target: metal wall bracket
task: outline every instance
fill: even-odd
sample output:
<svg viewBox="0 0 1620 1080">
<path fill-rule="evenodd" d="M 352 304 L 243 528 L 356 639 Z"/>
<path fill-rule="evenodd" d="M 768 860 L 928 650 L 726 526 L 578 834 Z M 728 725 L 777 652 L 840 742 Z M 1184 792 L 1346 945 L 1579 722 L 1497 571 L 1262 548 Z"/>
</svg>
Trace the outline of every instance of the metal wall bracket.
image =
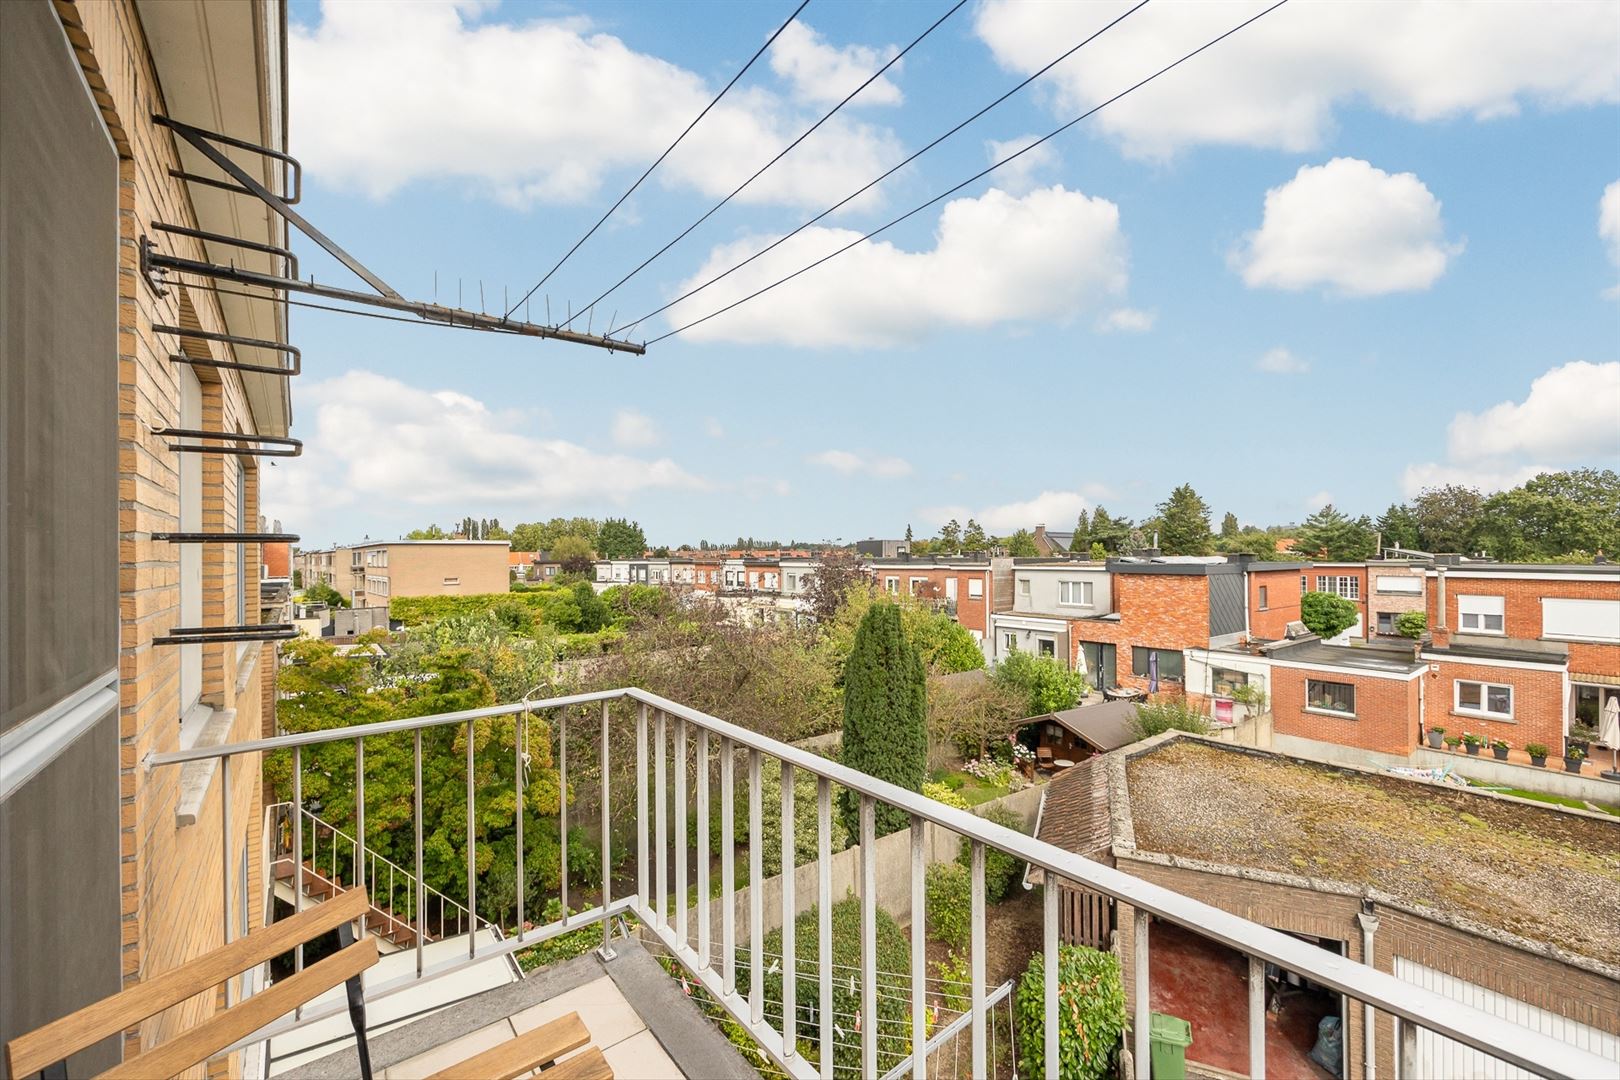
<svg viewBox="0 0 1620 1080">
<path fill-rule="evenodd" d="M 285 262 L 284 271 L 289 277 L 298 277 L 298 261 L 296 255 L 288 248 L 196 229 L 154 221 L 150 223 L 153 230 L 183 236 L 247 250 L 256 251 L 282 258 Z"/>
<path fill-rule="evenodd" d="M 211 644 L 234 642 L 289 640 L 299 636 L 299 630 L 291 624 L 248 624 L 208 627 L 174 627 L 169 634 L 153 637 L 152 645 Z"/>
<path fill-rule="evenodd" d="M 194 532 L 157 532 L 151 534 L 151 539 L 177 544 L 197 544 L 220 543 L 225 544 L 296 543 L 300 538 L 297 534 L 262 532 L 226 532 L 216 533 Z"/>
<path fill-rule="evenodd" d="M 152 330 L 157 333 L 268 350 L 287 354 L 291 359 L 291 366 L 246 363 L 193 357 L 182 352 L 169 355 L 170 362 L 265 373 L 291 377 L 301 374 L 301 351 L 293 345 L 267 340 L 159 324 L 154 324 Z"/>
<path fill-rule="evenodd" d="M 303 444 L 301 440 L 288 437 L 267 436 L 242 433 L 172 428 L 150 428 L 154 435 L 174 437 L 215 439 L 246 443 L 289 447 L 283 450 L 265 449 L 261 446 L 213 446 L 184 443 L 170 443 L 167 448 L 175 452 L 213 453 L 242 456 L 296 457 L 301 455 Z"/>
</svg>

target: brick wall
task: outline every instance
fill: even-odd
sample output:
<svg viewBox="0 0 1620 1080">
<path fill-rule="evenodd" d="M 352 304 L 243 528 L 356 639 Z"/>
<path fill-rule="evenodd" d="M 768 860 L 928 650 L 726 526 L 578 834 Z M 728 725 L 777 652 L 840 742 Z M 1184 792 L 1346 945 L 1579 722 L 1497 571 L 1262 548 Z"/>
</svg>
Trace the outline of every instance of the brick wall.
<svg viewBox="0 0 1620 1080">
<path fill-rule="evenodd" d="M 1270 640 L 1279 640 L 1285 638 L 1287 623 L 1300 621 L 1300 570 L 1251 570 L 1248 576 L 1248 597 L 1250 632 L 1253 637 Z M 1260 606 L 1261 587 L 1265 589 L 1265 607 Z"/>
<path fill-rule="evenodd" d="M 1408 754 L 1417 746 L 1421 673 L 1405 680 L 1325 670 L 1315 671 L 1274 665 L 1271 674 L 1271 702 L 1274 732 L 1389 753 Z M 1307 681 L 1313 679 L 1350 684 L 1355 687 L 1355 719 L 1307 710 Z"/>
<path fill-rule="evenodd" d="M 152 643 L 180 622 L 178 547 L 150 537 L 179 526 L 179 475 L 176 457 L 150 428 L 179 425 L 178 374 L 168 357 L 176 342 L 153 334 L 153 323 L 180 324 L 189 319 L 204 330 L 226 329 L 211 293 L 175 286 L 161 298 L 139 277 L 137 244 L 153 220 L 198 227 L 183 186 L 167 174 L 180 166 L 171 137 L 148 120 L 163 100 L 136 11 L 130 0 L 78 4 L 56 0 L 55 7 L 119 145 L 119 323 L 120 737 L 122 970 L 127 984 L 151 977 L 221 944 L 222 874 L 229 873 L 236 909 L 238 862 L 245 848 L 251 865 L 257 858 L 261 800 L 256 757 L 233 762 L 230 851 L 222 861 L 220 784 L 216 775 L 194 826 L 176 825 L 180 770 L 171 766 L 148 771 L 139 764 L 148 754 L 178 749 L 180 661 L 177 649 Z M 253 675 L 265 646 L 226 643 L 204 649 L 203 701 L 237 711 L 229 740 L 254 738 L 265 731 L 265 694 Z M 205 425 L 255 430 L 238 373 L 201 367 Z M 236 621 L 236 546 L 209 545 L 203 559 L 205 621 Z M 238 526 L 235 466 L 209 454 L 204 458 L 203 528 L 232 531 Z M 126 1034 L 126 1054 L 161 1041 L 211 1015 L 217 1003 L 212 992 L 178 1005 Z M 248 621 L 258 620 L 258 546 L 246 548 Z M 198 241 L 154 232 L 157 247 L 187 258 L 207 258 Z M 248 469 L 245 528 L 258 519 L 257 470 Z M 249 889 L 250 923 L 262 920 L 257 883 Z M 227 346 L 190 342 L 221 360 Z"/>
<path fill-rule="evenodd" d="M 1114 605 L 1121 618 L 1117 621 L 1075 620 L 1070 623 L 1070 666 L 1081 667 L 1080 644 L 1085 641 L 1116 644 L 1117 680 L 1120 685 L 1146 689 L 1148 680 L 1132 673 L 1132 646 L 1178 651 L 1209 645 L 1209 580 L 1203 575 L 1160 574 L 1134 574 L 1117 571 L 1113 576 Z"/>
<path fill-rule="evenodd" d="M 1545 744 L 1556 755 L 1561 753 L 1566 709 L 1562 671 L 1467 664 L 1440 661 L 1439 671 L 1426 677 L 1428 685 L 1426 711 L 1428 725 L 1444 727 L 1448 734 L 1460 735 L 1469 732 L 1483 736 L 1488 741 L 1501 738 L 1517 750 L 1532 742 Z M 1455 711 L 1455 683 L 1460 680 L 1512 686 L 1513 720 L 1490 719 Z"/>
<path fill-rule="evenodd" d="M 1620 983 L 1515 946 L 1466 932 L 1414 914 L 1380 905 L 1372 959 L 1379 969 L 1393 974 L 1395 957 L 1402 957 L 1610 1033 L 1620 1033 Z M 1270 927 L 1344 942 L 1348 957 L 1362 962 L 1362 934 L 1357 920 L 1360 898 L 1121 857 L 1117 868 Z M 1134 999 L 1134 909 L 1119 905 L 1118 938 L 1128 1006 Z M 1349 1054 L 1349 1077 L 1363 1076 L 1363 1008 L 1354 1003 L 1346 1011 L 1344 1037 Z M 1394 1021 L 1383 1013 L 1377 1014 L 1375 1076 L 1394 1076 Z M 1196 1036 L 1189 1057 L 1196 1061 Z"/>
<path fill-rule="evenodd" d="M 1437 645 L 1444 646 L 1459 629 L 1457 607 L 1459 595 L 1499 596 L 1504 598 L 1504 637 L 1539 640 L 1543 633 L 1541 602 L 1543 598 L 1620 600 L 1620 582 L 1585 579 L 1573 575 L 1555 580 L 1535 580 L 1489 577 L 1465 577 L 1449 572 L 1446 576 L 1446 617 L 1442 631 L 1438 608 L 1438 580 L 1429 579 L 1426 601 L 1428 621 Z M 1568 641 L 1569 669 L 1574 672 L 1620 675 L 1620 645 Z"/>
<path fill-rule="evenodd" d="M 393 544 L 387 549 L 388 567 L 370 568 L 365 572 L 389 578 L 389 599 L 396 597 L 501 593 L 508 591 L 507 549 L 498 544 Z M 449 586 L 444 584 L 446 578 L 459 579 L 459 585 Z"/>
</svg>

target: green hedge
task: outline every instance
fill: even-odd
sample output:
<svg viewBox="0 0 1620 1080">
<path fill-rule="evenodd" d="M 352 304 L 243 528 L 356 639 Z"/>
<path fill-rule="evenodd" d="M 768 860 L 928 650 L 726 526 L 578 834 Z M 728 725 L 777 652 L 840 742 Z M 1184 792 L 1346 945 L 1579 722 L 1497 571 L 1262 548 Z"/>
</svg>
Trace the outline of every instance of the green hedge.
<svg viewBox="0 0 1620 1080">
<path fill-rule="evenodd" d="M 1110 1073 L 1110 1065 L 1126 1023 L 1126 1009 L 1117 957 L 1090 948 L 1064 945 L 1059 949 L 1059 1075 L 1077 1080 L 1096 1080 Z M 1044 953 L 1036 951 L 1017 989 L 1015 1002 L 1022 1072 L 1029 1076 L 1045 1076 L 1044 1013 Z"/>
<path fill-rule="evenodd" d="M 969 869 L 958 863 L 941 863 L 928 867 L 925 877 L 925 911 L 929 931 L 933 937 L 956 949 L 968 948 L 971 935 L 971 877 Z"/>
<path fill-rule="evenodd" d="M 391 600 L 389 606 L 389 617 L 409 627 L 437 621 L 452 616 L 489 614 L 502 605 L 515 605 L 531 608 L 542 619 L 545 611 L 553 599 L 566 595 L 566 591 L 552 586 L 539 586 L 523 592 L 517 592 L 443 596 L 398 597 Z"/>
</svg>

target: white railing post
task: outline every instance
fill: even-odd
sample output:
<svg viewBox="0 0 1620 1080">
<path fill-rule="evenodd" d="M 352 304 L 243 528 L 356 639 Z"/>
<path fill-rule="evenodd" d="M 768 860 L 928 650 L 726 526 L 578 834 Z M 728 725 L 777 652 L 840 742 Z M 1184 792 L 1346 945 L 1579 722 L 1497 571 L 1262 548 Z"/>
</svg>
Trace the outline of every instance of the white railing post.
<svg viewBox="0 0 1620 1080">
<path fill-rule="evenodd" d="M 707 970 L 712 966 L 710 904 L 710 815 L 709 732 L 707 728 L 698 728 L 694 777 L 696 784 L 696 822 L 695 851 L 697 878 L 696 899 L 697 949 L 700 960 L 700 970 Z"/>
<path fill-rule="evenodd" d="M 645 912 L 649 904 L 648 859 L 648 817 L 647 724 L 648 705 L 638 704 L 636 730 L 637 840 L 637 905 Z"/>
<path fill-rule="evenodd" d="M 818 1002 L 820 1074 L 823 1080 L 832 1080 L 834 1052 L 832 910 L 831 863 L 831 782 L 825 778 L 818 778 L 817 804 L 818 812 Z"/>
<path fill-rule="evenodd" d="M 722 972 L 724 994 L 731 995 L 735 993 L 735 963 L 736 941 L 734 824 L 735 820 L 734 791 L 734 744 L 730 738 L 722 738 L 720 766 L 721 801 L 722 943 Z"/>
<path fill-rule="evenodd" d="M 612 887 L 611 877 L 612 867 L 610 825 L 609 743 L 610 735 L 610 704 L 605 699 L 601 704 L 600 775 L 600 812 L 602 872 L 602 887 L 601 906 L 605 913 L 611 901 Z M 604 959 L 611 959 L 614 953 L 611 947 L 612 920 L 604 917 L 601 953 Z"/>
<path fill-rule="evenodd" d="M 925 843 L 927 826 L 923 818 L 913 814 L 910 825 L 911 886 L 911 1051 L 914 1080 L 924 1080 L 927 1072 L 926 973 L 926 948 L 927 944 L 925 883 L 926 861 Z"/>
<path fill-rule="evenodd" d="M 1149 913 L 1138 908 L 1135 912 L 1134 931 L 1134 981 L 1135 1003 L 1133 1033 L 1134 1070 L 1137 1080 L 1151 1080 L 1150 1043 L 1151 1003 L 1149 966 Z"/>
<path fill-rule="evenodd" d="M 1397 1016 L 1395 1020 L 1396 1036 L 1395 1044 L 1396 1052 L 1396 1072 L 1397 1080 L 1419 1080 L 1417 1065 L 1418 1043 L 1418 1028 L 1416 1024 Z"/>
<path fill-rule="evenodd" d="M 780 763 L 781 777 L 780 806 L 780 862 L 783 990 L 782 995 L 782 1024 L 783 1056 L 792 1059 L 796 1053 L 796 858 L 794 774 L 792 765 L 783 759 Z"/>
<path fill-rule="evenodd" d="M 293 804 L 292 808 L 293 830 L 293 906 L 295 915 L 301 912 L 303 907 L 303 808 L 302 791 L 301 746 L 293 746 Z M 304 963 L 304 947 L 301 941 L 295 948 L 295 971 L 302 971 Z M 301 1007 L 294 1013 L 301 1013 Z"/>
<path fill-rule="evenodd" d="M 525 752 L 529 728 L 530 712 L 525 698 L 525 706 L 514 732 L 515 796 L 515 859 L 517 940 L 521 942 L 524 938 L 526 921 L 525 917 L 526 891 L 524 852 L 524 828 L 525 806 L 524 800 Z M 390 885 L 390 897 L 393 885 L 391 868 Z"/>
<path fill-rule="evenodd" d="M 860 1005 L 861 1075 L 867 1077 L 878 1076 L 878 1020 L 876 934 L 875 801 L 872 796 L 861 794 L 859 806 L 861 905 L 861 950 L 862 964 Z"/>
<path fill-rule="evenodd" d="M 569 797 L 566 719 L 569 711 L 566 706 L 555 711 L 558 726 L 560 811 L 559 826 L 559 897 L 561 909 L 561 920 L 564 926 L 568 924 L 571 912 L 569 900 L 568 833 L 569 829 L 568 818 Z"/>
<path fill-rule="evenodd" d="M 365 856 L 365 808 L 364 739 L 357 736 L 355 741 L 356 799 L 356 875 L 362 887 L 366 887 L 366 878 L 363 863 Z M 359 918 L 359 933 L 363 937 L 367 931 L 367 910 L 363 909 Z M 377 902 L 374 888 L 368 888 L 368 902 L 374 906 Z"/>
<path fill-rule="evenodd" d="M 986 978 L 985 885 L 985 847 L 983 841 L 973 840 L 971 844 L 971 917 L 972 1067 L 974 1077 L 987 1077 L 986 1018 L 985 1014 Z"/>
<path fill-rule="evenodd" d="M 677 719 L 674 736 L 675 742 L 674 754 L 675 840 L 674 854 L 675 884 L 675 932 L 683 948 L 689 947 L 687 908 L 688 885 L 687 754 L 687 720 Z"/>
<path fill-rule="evenodd" d="M 1043 948 L 1044 956 L 1043 1003 L 1043 1053 L 1045 1065 L 1045 1076 L 1050 1080 L 1059 1078 L 1059 997 L 1061 960 L 1059 934 L 1061 887 L 1055 876 L 1049 872 L 1043 875 Z"/>
<path fill-rule="evenodd" d="M 1266 1074 L 1265 1023 L 1265 962 L 1253 956 L 1248 958 L 1248 1012 L 1249 1070 L 1251 1078 L 1263 1078 Z"/>
<path fill-rule="evenodd" d="M 668 834 L 668 793 L 666 783 L 666 759 L 667 722 L 664 710 L 659 710 L 656 717 L 654 754 L 655 824 L 655 893 L 656 901 L 655 924 L 659 927 L 667 926 L 668 871 L 667 858 Z"/>
<path fill-rule="evenodd" d="M 475 730 L 473 721 L 469 721 L 466 728 L 467 822 L 467 885 L 468 907 L 468 958 L 473 959 L 476 954 L 476 828 L 476 803 Z"/>
<path fill-rule="evenodd" d="M 748 777 L 749 783 L 749 971 L 750 977 L 749 998 L 751 1022 L 757 1026 L 763 1019 L 763 904 L 761 752 L 752 748 L 749 753 Z"/>
<path fill-rule="evenodd" d="M 415 895 L 416 934 L 415 947 L 415 971 L 418 978 L 422 976 L 424 965 L 423 951 L 426 934 L 426 914 L 424 868 L 424 827 L 421 728 L 414 730 L 413 764 L 414 768 L 414 785 L 415 869 L 416 886 Z"/>
</svg>

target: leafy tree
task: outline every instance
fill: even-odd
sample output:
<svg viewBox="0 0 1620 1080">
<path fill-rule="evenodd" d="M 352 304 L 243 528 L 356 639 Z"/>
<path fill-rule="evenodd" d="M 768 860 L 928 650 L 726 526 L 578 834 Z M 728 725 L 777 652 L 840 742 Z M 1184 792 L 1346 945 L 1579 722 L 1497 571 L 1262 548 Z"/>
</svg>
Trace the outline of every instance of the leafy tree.
<svg viewBox="0 0 1620 1080">
<path fill-rule="evenodd" d="M 1013 652 L 996 666 L 994 678 L 997 683 L 1021 696 L 1026 711 L 1024 716 L 1034 716 L 1074 708 L 1087 691 L 1084 674 L 1070 670 L 1053 657 L 1039 657 L 1026 652 Z"/>
<path fill-rule="evenodd" d="M 302 570 L 298 568 L 293 568 L 291 576 L 291 588 L 296 591 L 302 590 L 303 586 L 303 577 Z"/>
<path fill-rule="evenodd" d="M 844 715 L 841 759 L 843 764 L 917 792 L 927 777 L 926 678 L 923 663 L 902 629 L 900 608 L 891 602 L 875 603 L 862 620 L 844 668 Z M 896 831 L 910 823 L 908 814 L 900 808 L 880 804 L 876 807 L 878 836 Z M 841 803 L 846 824 L 852 835 L 858 833 L 859 800 L 847 791 Z"/>
<path fill-rule="evenodd" d="M 984 530 L 977 522 L 970 518 L 964 531 L 961 544 L 963 552 L 976 553 L 984 551 L 987 546 L 987 539 Z"/>
<path fill-rule="evenodd" d="M 942 527 L 938 539 L 940 554 L 955 554 L 960 552 L 962 545 L 962 529 L 954 517 Z"/>
<path fill-rule="evenodd" d="M 1015 557 L 1037 557 L 1039 553 L 1032 534 L 1029 530 L 1020 528 L 1006 539 L 1006 547 L 1008 555 Z"/>
<path fill-rule="evenodd" d="M 1421 550 L 1432 552 L 1466 552 L 1472 549 L 1484 498 L 1475 488 L 1452 484 L 1423 490 L 1411 503 L 1411 511 L 1417 525 Z"/>
<path fill-rule="evenodd" d="M 1390 505 L 1376 521 L 1375 525 L 1385 547 L 1400 547 L 1412 550 L 1420 550 L 1420 535 L 1417 518 L 1410 507 L 1400 502 Z"/>
<path fill-rule="evenodd" d="M 1001 850 L 987 845 L 985 855 L 985 899 L 992 904 L 999 903 L 1012 893 L 1025 868 L 1024 862 Z M 1021 833 L 1028 831 L 1021 816 L 1004 807 L 991 807 L 984 812 L 985 819 Z M 971 869 L 972 841 L 964 836 L 959 850 L 958 865 Z"/>
<path fill-rule="evenodd" d="M 551 557 L 559 563 L 564 573 L 590 576 L 594 567 L 594 554 L 588 542 L 582 537 L 572 534 L 567 534 L 558 538 L 549 549 Z"/>
<path fill-rule="evenodd" d="M 1369 558 L 1374 552 L 1376 540 L 1371 521 L 1365 516 L 1353 520 L 1329 503 L 1308 517 L 1297 535 L 1295 551 L 1304 556 L 1322 558 L 1333 561 L 1355 561 Z"/>
<path fill-rule="evenodd" d="M 819 622 L 826 622 L 833 619 L 844 605 L 852 587 L 869 580 L 860 558 L 852 549 L 837 548 L 822 551 L 815 562 L 805 589 L 805 598 L 810 614 Z"/>
<path fill-rule="evenodd" d="M 1205 555 L 1211 551 L 1210 509 L 1189 484 L 1184 483 L 1173 490 L 1168 499 L 1157 507 L 1158 517 L 1159 547 L 1166 555 Z"/>
<path fill-rule="evenodd" d="M 985 663 L 983 651 L 966 628 L 945 612 L 934 612 L 911 633 L 915 647 L 929 670 L 946 674 L 981 669 Z"/>
<path fill-rule="evenodd" d="M 1495 557 L 1510 561 L 1532 561 L 1564 558 L 1572 555 L 1615 551 L 1620 542 L 1620 477 L 1613 470 L 1586 468 L 1565 472 L 1540 474 L 1519 487 L 1491 496 L 1483 504 L 1475 534 L 1476 542 Z"/>
<path fill-rule="evenodd" d="M 1224 538 L 1236 537 L 1241 531 L 1240 525 L 1235 513 L 1228 511 L 1223 517 L 1220 534 Z"/>
<path fill-rule="evenodd" d="M 447 539 L 448 537 L 444 530 L 438 525 L 429 525 L 428 527 L 412 530 L 405 535 L 404 539 L 411 540 L 434 540 Z"/>
<path fill-rule="evenodd" d="M 1059 1067 L 1056 1074 L 1075 1080 L 1097 1080 L 1110 1074 L 1111 1053 L 1126 1028 L 1126 1008 L 1117 956 L 1082 946 L 1061 945 L 1058 954 L 1059 1015 L 1062 1020 L 1058 1043 Z M 1015 1002 L 1022 1070 L 1026 1076 L 1046 1076 L 1045 1047 L 1044 951 L 1033 952 L 1029 965 L 1018 986 Z"/>
<path fill-rule="evenodd" d="M 1125 550 L 1129 543 L 1133 524 L 1129 518 L 1111 516 L 1104 507 L 1099 505 L 1092 514 L 1089 535 L 1090 543 L 1100 543 L 1110 553 L 1119 553 Z"/>
<path fill-rule="evenodd" d="M 1331 639 L 1352 626 L 1358 617 L 1358 606 L 1348 599 L 1329 593 L 1310 591 L 1301 596 L 1301 619 L 1309 630 L 1323 640 Z"/>
<path fill-rule="evenodd" d="M 1108 555 L 1108 552 L 1104 544 L 1099 541 L 1093 541 L 1090 546 L 1089 556 L 1092 561 L 1105 561 Z"/>
<path fill-rule="evenodd" d="M 304 592 L 304 602 L 312 604 L 324 603 L 333 608 L 346 608 L 350 606 L 350 601 L 331 585 L 324 582 L 317 582 Z"/>
<path fill-rule="evenodd" d="M 578 629 L 582 632 L 594 632 L 601 629 L 611 621 L 612 613 L 608 606 L 589 583 L 579 582 L 572 587 L 572 598 L 580 613 L 580 619 Z"/>
<path fill-rule="evenodd" d="M 540 523 L 520 523 L 511 530 L 510 539 L 512 550 L 526 552 L 535 552 L 545 549 L 542 540 L 542 527 Z"/>
<path fill-rule="evenodd" d="M 1419 610 L 1402 612 L 1395 620 L 1396 631 L 1402 636 L 1415 640 L 1421 638 L 1427 628 L 1426 612 Z"/>
<path fill-rule="evenodd" d="M 1028 694 L 1023 688 L 1009 686 L 995 679 L 958 680 L 936 677 L 928 681 L 928 730 L 934 746 L 947 747 L 966 758 L 984 757 L 993 743 L 1007 738 L 1018 730 L 1028 713 Z"/>
<path fill-rule="evenodd" d="M 1093 544 L 1091 519 L 1087 510 L 1083 509 L 1078 514 L 1074 530 L 1074 537 L 1071 550 L 1077 552 Z"/>
<path fill-rule="evenodd" d="M 621 518 L 609 518 L 601 523 L 598 535 L 597 547 L 602 557 L 606 559 L 639 557 L 645 553 L 648 547 L 645 535 L 638 523 Z"/>
</svg>

